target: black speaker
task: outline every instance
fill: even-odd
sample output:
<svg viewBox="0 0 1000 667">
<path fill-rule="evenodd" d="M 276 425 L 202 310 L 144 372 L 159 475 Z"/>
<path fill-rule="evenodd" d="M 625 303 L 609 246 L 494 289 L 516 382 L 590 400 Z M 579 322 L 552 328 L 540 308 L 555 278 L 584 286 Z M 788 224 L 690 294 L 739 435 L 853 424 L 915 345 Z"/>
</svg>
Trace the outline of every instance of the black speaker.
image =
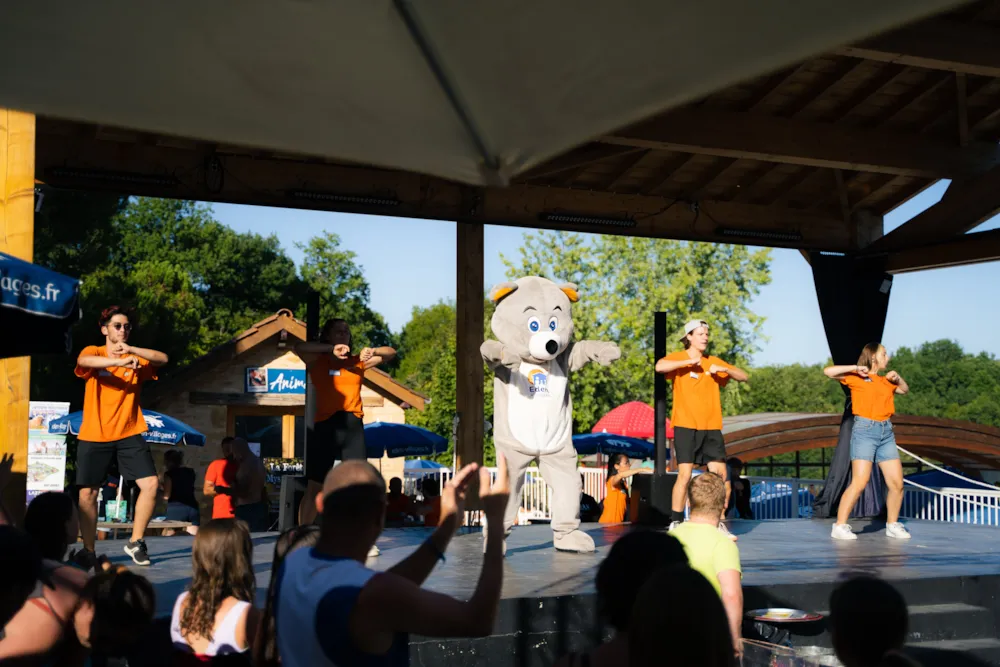
<svg viewBox="0 0 1000 667">
<path fill-rule="evenodd" d="M 278 529 L 280 533 L 297 526 L 298 507 L 304 495 L 306 484 L 306 478 L 289 475 L 284 475 L 281 479 L 279 502 L 279 512 Z"/>
<path fill-rule="evenodd" d="M 677 475 L 676 473 L 665 473 L 649 475 L 636 475 L 632 477 L 629 519 L 633 524 L 661 526 L 669 525 L 671 514 L 672 494 Z"/>
</svg>

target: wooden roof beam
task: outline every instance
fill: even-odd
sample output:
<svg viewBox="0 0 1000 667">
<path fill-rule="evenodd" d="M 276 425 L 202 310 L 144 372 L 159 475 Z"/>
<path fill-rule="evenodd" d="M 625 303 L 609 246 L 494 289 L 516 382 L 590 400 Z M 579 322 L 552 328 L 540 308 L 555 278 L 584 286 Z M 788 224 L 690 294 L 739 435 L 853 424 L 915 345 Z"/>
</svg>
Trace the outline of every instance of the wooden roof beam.
<svg viewBox="0 0 1000 667">
<path fill-rule="evenodd" d="M 656 150 L 663 150 L 857 171 L 865 171 L 926 178 L 961 178 L 981 173 L 1000 163 L 1000 146 L 993 143 L 974 143 L 963 148 L 946 141 L 874 130 L 743 113 L 685 109 L 669 113 L 600 138 L 600 142 L 619 146 Z"/>
<path fill-rule="evenodd" d="M 872 244 L 867 250 L 871 253 L 884 252 L 939 242 L 967 232 L 1000 210 L 1000 167 L 996 167 L 979 177 L 963 183 L 952 183 L 945 195 L 940 201 Z"/>
<path fill-rule="evenodd" d="M 890 273 L 903 273 L 915 271 L 973 264 L 1000 260 L 1000 229 L 981 232 L 963 234 L 952 240 L 941 243 L 891 252 L 888 257 L 886 270 Z"/>
<path fill-rule="evenodd" d="M 931 19 L 906 26 L 836 50 L 836 54 L 930 69 L 964 73 L 990 77 L 1000 77 L 1000 31 L 990 25 L 977 22 L 964 22 L 946 19 Z"/>
</svg>

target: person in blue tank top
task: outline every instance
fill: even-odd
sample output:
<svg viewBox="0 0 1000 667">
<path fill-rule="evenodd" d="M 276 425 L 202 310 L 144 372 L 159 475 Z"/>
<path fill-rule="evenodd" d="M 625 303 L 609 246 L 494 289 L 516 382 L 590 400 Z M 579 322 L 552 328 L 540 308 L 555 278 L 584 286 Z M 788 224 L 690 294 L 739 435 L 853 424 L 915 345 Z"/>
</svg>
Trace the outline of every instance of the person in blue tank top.
<svg viewBox="0 0 1000 667">
<path fill-rule="evenodd" d="M 503 517 L 510 491 L 506 460 L 499 453 L 497 480 L 491 484 L 489 472 L 473 463 L 460 471 L 442 488 L 440 520 L 436 530 L 414 553 L 384 573 L 366 568 L 365 560 L 383 530 L 387 500 L 385 482 L 377 470 L 365 461 L 349 460 L 331 469 L 316 500 L 321 529 L 317 546 L 289 553 L 279 574 L 274 610 L 278 651 L 283 667 L 362 666 L 400 666 L 409 664 L 408 634 L 413 633 L 428 637 L 484 636 L 492 633 L 502 585 Z M 483 566 L 473 596 L 465 601 L 420 588 L 436 564 L 443 559 L 450 540 L 462 522 L 467 488 L 478 468 L 480 478 L 479 493 L 488 524 Z"/>
</svg>

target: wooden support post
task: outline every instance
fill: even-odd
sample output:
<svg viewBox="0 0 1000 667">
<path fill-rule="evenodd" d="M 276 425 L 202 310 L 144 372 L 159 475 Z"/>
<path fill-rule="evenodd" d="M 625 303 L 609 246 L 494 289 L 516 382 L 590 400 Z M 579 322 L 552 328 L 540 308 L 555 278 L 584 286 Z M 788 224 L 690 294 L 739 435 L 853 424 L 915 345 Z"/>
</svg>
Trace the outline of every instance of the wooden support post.
<svg viewBox="0 0 1000 667">
<path fill-rule="evenodd" d="M 483 462 L 484 430 L 484 366 L 480 350 L 484 336 L 484 229 L 482 224 L 458 222 L 457 228 L 456 353 L 456 409 L 459 419 L 455 447 L 456 467 Z"/>
<path fill-rule="evenodd" d="M 0 251 L 28 261 L 33 257 L 35 155 L 35 115 L 0 108 Z M 3 498 L 5 508 L 11 513 L 15 522 L 20 522 L 25 508 L 26 463 L 28 444 L 28 425 L 30 378 L 30 357 L 0 359 L 0 454 L 14 456 L 14 475 Z"/>
<path fill-rule="evenodd" d="M 282 416 L 282 458 L 295 458 L 295 414 L 286 414 Z"/>
</svg>

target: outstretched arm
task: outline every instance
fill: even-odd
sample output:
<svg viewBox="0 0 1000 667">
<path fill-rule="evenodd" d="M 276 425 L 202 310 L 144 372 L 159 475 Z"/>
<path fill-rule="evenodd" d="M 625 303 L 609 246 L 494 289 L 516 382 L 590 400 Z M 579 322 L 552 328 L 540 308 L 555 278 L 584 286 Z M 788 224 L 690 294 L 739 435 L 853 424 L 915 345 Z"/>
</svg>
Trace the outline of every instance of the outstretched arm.
<svg viewBox="0 0 1000 667">
<path fill-rule="evenodd" d="M 625 479 L 638 474 L 651 474 L 655 471 L 649 468 L 632 468 L 626 471 L 617 473 L 607 480 L 610 484 L 614 485 Z"/>
<path fill-rule="evenodd" d="M 596 362 L 603 366 L 607 366 L 621 357 L 621 351 L 616 343 L 607 341 L 585 340 L 573 343 L 569 356 L 569 370 L 573 372 L 578 371 L 589 362 Z"/>
<path fill-rule="evenodd" d="M 122 344 L 114 351 L 118 354 L 129 355 L 133 355 L 149 362 L 151 366 L 158 367 L 167 364 L 169 360 L 165 353 L 155 350 L 131 346 Z"/>
<path fill-rule="evenodd" d="M 360 351 L 359 358 L 363 365 L 364 369 L 368 369 L 379 365 L 379 364 L 391 361 L 396 355 L 396 349 L 386 346 L 372 348 L 365 348 Z"/>
<path fill-rule="evenodd" d="M 893 384 L 896 385 L 894 393 L 898 395 L 904 395 L 908 393 L 908 385 L 898 372 L 894 371 L 891 371 L 886 374 L 886 379 Z"/>
<path fill-rule="evenodd" d="M 862 377 L 867 377 L 869 369 L 865 367 L 856 365 L 833 365 L 824 369 L 824 374 L 831 379 L 840 379 L 848 375 L 856 374 Z"/>
<path fill-rule="evenodd" d="M 720 365 L 716 364 L 712 364 L 709 369 L 709 373 L 714 375 L 719 374 L 723 374 L 729 378 L 738 382 L 746 382 L 748 378 L 747 372 L 737 367 L 726 364 Z"/>
<path fill-rule="evenodd" d="M 511 369 L 517 368 L 520 364 L 521 358 L 512 352 L 500 342 L 495 340 L 486 340 L 481 346 L 481 354 L 484 361 L 491 371 L 494 371 L 501 366 Z"/>
</svg>

